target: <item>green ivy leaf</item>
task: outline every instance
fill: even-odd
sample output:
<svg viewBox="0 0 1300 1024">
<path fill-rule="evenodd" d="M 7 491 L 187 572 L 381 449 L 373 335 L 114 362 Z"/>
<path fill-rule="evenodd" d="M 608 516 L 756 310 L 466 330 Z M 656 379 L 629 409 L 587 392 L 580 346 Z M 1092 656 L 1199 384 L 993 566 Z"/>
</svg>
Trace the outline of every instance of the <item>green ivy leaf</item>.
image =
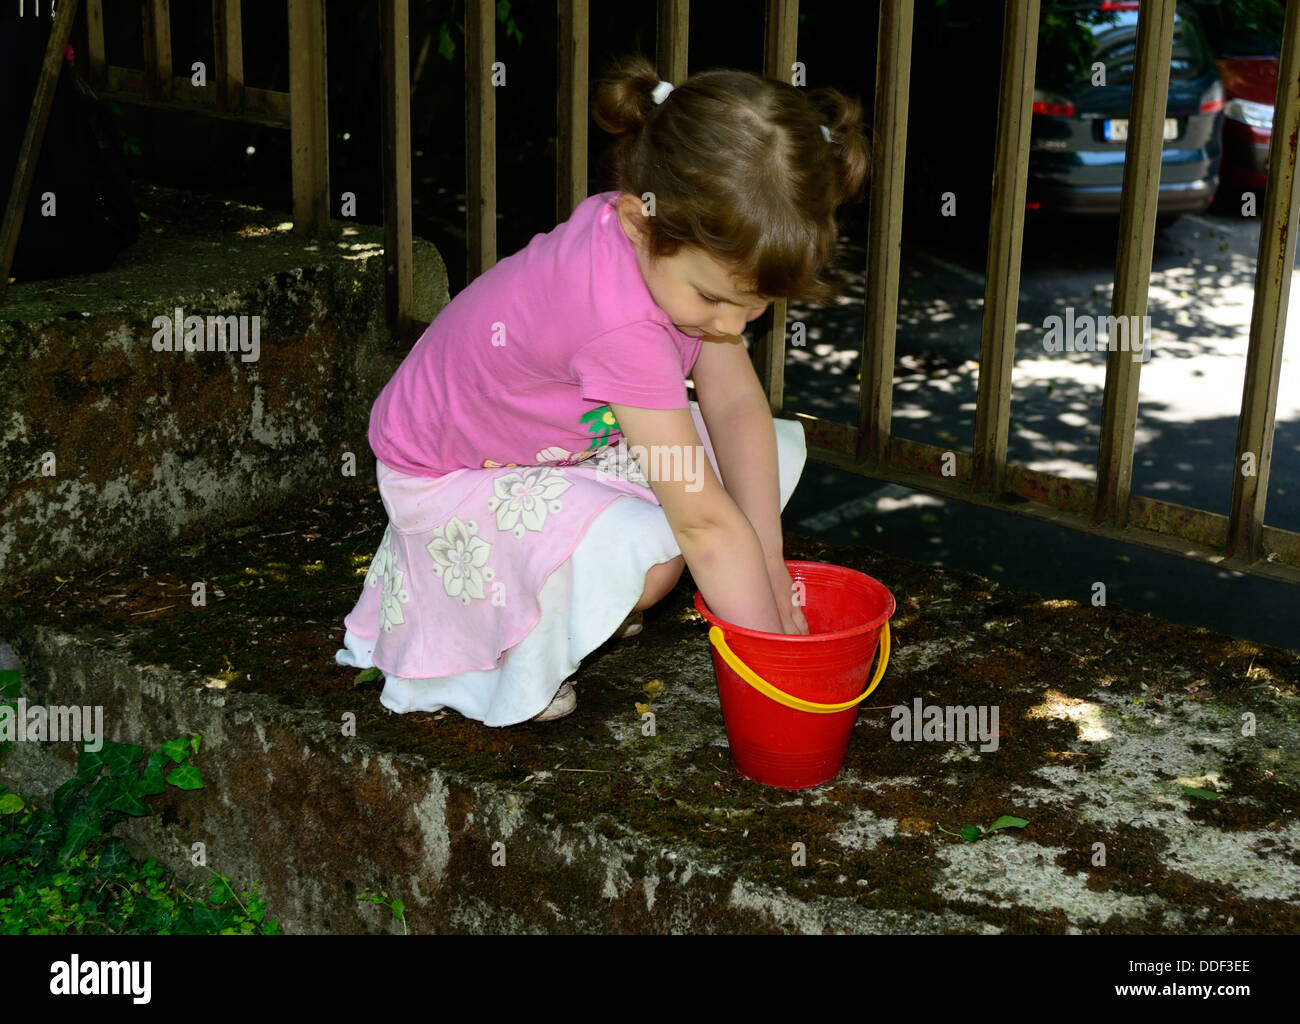
<svg viewBox="0 0 1300 1024">
<path fill-rule="evenodd" d="M 26 807 L 22 797 L 18 794 L 14 793 L 6 793 L 0 796 L 0 814 L 7 815 L 14 814 L 20 812 Z"/>
<path fill-rule="evenodd" d="M 190 744 L 188 739 L 181 738 L 164 742 L 161 746 L 162 751 L 172 762 L 180 762 L 190 754 Z"/>
<path fill-rule="evenodd" d="M 58 854 L 59 863 L 65 865 L 78 853 L 83 849 L 90 840 L 101 834 L 100 824 L 96 820 L 86 817 L 77 817 L 69 825 L 66 838 Z"/>
<path fill-rule="evenodd" d="M 115 776 L 123 774 L 130 769 L 133 763 L 143 756 L 143 749 L 139 746 L 114 743 L 110 744 L 106 742 L 103 752 L 103 763 L 109 774 Z"/>
<path fill-rule="evenodd" d="M 194 734 L 190 739 L 191 752 L 196 755 L 199 751 L 201 742 L 201 734 Z"/>
<path fill-rule="evenodd" d="M 1025 819 L 1005 815 L 998 818 L 987 830 L 989 832 L 1011 827 L 1018 828 L 1024 828 L 1029 822 Z"/>
<path fill-rule="evenodd" d="M 216 933 L 228 926 L 233 915 L 228 909 L 217 910 L 208 907 L 197 901 L 192 906 L 192 923 L 195 931 L 207 933 Z"/>
<path fill-rule="evenodd" d="M 970 842 L 976 842 L 983 834 L 979 826 L 969 825 L 963 827 L 960 831 L 962 837 Z"/>
<path fill-rule="evenodd" d="M 96 877 L 105 878 L 113 876 L 121 872 L 132 863 L 132 859 L 119 839 L 113 838 L 101 853 L 95 871 Z"/>
<path fill-rule="evenodd" d="M 235 899 L 235 894 L 230 884 L 230 879 L 223 875 L 219 875 L 211 880 L 212 888 L 210 899 L 211 903 L 219 905 Z"/>
<path fill-rule="evenodd" d="M 354 686 L 359 685 L 380 679 L 384 675 L 379 668 L 371 667 L 360 672 L 354 679 Z"/>
<path fill-rule="evenodd" d="M 166 777 L 166 781 L 172 785 L 183 790 L 191 790 L 202 788 L 201 776 L 198 767 L 191 765 L 185 765 L 175 769 Z"/>
<path fill-rule="evenodd" d="M 1200 788 L 1185 786 L 1180 787 L 1185 795 L 1208 800 L 1216 800 L 1220 799 L 1220 795 L 1216 792 Z"/>
<path fill-rule="evenodd" d="M 108 805 L 108 809 L 135 816 L 145 816 L 151 814 L 151 808 L 145 803 L 133 791 L 127 790 L 121 793 Z"/>
<path fill-rule="evenodd" d="M 143 795 L 158 795 L 166 791 L 166 784 L 161 768 L 150 766 L 145 771 L 141 781 L 139 792 Z"/>
</svg>

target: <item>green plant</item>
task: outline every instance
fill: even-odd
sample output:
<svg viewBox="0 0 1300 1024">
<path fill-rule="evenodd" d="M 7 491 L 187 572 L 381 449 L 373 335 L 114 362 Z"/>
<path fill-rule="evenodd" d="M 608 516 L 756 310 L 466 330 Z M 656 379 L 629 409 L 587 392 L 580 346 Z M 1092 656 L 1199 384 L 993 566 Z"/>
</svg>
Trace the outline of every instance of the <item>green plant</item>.
<svg viewBox="0 0 1300 1024">
<path fill-rule="evenodd" d="M 518 44 L 522 44 L 523 34 L 511 13 L 511 0 L 497 0 L 495 12 L 497 21 L 505 28 L 507 36 L 515 39 Z M 444 19 L 441 24 L 438 33 L 438 52 L 446 61 L 451 61 L 455 54 L 455 45 L 450 29 L 453 23 L 452 19 Z M 454 21 L 462 38 L 466 35 L 463 21 Z"/>
<path fill-rule="evenodd" d="M 399 899 L 394 898 L 386 891 L 380 894 L 367 890 L 355 897 L 359 901 L 368 901 L 380 906 L 385 906 L 389 908 L 394 918 L 402 924 L 404 934 L 409 934 L 404 915 L 404 903 Z"/>
<path fill-rule="evenodd" d="M 1029 823 L 1026 819 L 1005 815 L 1000 817 L 990 826 L 986 829 L 977 825 L 966 825 L 958 832 L 953 832 L 937 825 L 941 832 L 962 838 L 970 842 L 975 842 L 987 835 L 999 830 L 1007 828 L 1022 828 Z"/>
<path fill-rule="evenodd" d="M 189 761 L 200 748 L 199 735 L 168 741 L 146 757 L 140 746 L 104 741 L 99 751 L 82 750 L 74 776 L 51 794 L 46 807 L 0 785 L 0 934 L 279 934 L 278 922 L 265 916 L 266 903 L 255 890 L 237 896 L 228 877 L 213 871 L 208 899 L 197 898 L 183 888 L 153 859 L 135 861 L 111 830 L 128 817 L 153 813 L 145 799 L 164 793 L 169 785 L 182 791 L 202 788 L 200 770 Z"/>
</svg>

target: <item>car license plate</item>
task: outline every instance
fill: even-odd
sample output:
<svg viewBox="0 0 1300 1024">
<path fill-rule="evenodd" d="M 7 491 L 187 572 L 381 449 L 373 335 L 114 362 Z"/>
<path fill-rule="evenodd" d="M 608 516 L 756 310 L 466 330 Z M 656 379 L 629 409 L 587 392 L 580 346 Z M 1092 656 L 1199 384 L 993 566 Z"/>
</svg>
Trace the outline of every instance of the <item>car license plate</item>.
<svg viewBox="0 0 1300 1024">
<path fill-rule="evenodd" d="M 1103 136 L 1107 141 L 1122 142 L 1127 141 L 1129 120 L 1124 119 L 1108 120 L 1103 122 Z M 1163 125 L 1163 140 L 1168 141 L 1178 138 L 1178 121 L 1174 118 L 1165 118 Z"/>
</svg>

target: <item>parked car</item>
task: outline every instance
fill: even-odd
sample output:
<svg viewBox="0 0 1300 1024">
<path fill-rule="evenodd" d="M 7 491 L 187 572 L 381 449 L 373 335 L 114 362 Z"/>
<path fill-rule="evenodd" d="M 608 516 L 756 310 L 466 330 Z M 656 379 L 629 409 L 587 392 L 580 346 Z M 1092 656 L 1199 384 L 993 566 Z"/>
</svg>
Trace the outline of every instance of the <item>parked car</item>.
<svg viewBox="0 0 1300 1024">
<path fill-rule="evenodd" d="M 1137 39 L 1138 3 L 1108 1 L 1052 8 L 1053 18 L 1042 19 L 1032 119 L 1027 204 L 1030 209 L 1073 215 L 1112 215 L 1120 212 Z M 1201 212 L 1210 205 L 1219 183 L 1225 91 L 1207 39 L 1194 9 L 1179 5 L 1175 17 L 1158 202 L 1158 219 L 1165 224 L 1185 212 Z"/>
<path fill-rule="evenodd" d="M 1271 142 L 1284 12 L 1280 0 L 1200 0 L 1196 6 L 1216 59 L 1226 94 L 1220 198 L 1226 207 L 1240 207 L 1244 192 L 1261 193 L 1265 186 L 1269 148 Z"/>
</svg>

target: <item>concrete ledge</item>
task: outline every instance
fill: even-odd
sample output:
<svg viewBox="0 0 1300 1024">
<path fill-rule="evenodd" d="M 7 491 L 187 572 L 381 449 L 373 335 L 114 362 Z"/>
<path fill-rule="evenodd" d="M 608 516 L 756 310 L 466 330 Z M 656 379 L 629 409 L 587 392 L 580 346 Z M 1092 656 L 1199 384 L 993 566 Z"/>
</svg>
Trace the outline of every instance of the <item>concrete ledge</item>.
<svg viewBox="0 0 1300 1024">
<path fill-rule="evenodd" d="M 0 309 L 0 438 L 0 578 L 13 581 L 56 568 L 62 572 L 245 520 L 250 512 L 317 495 L 345 470 L 345 453 L 352 453 L 361 478 L 373 477 L 373 458 L 365 439 L 369 406 L 401 357 L 390 348 L 384 324 L 383 229 L 335 222 L 333 239 L 318 243 L 293 238 L 282 214 L 155 187 L 140 194 L 140 205 L 148 216 L 141 239 L 107 273 L 15 284 Z M 429 320 L 448 300 L 445 267 L 431 244 L 416 239 L 419 312 Z M 156 319 L 177 317 L 204 317 L 200 351 L 156 350 L 156 345 L 186 345 L 185 336 L 161 335 Z M 208 317 L 231 317 L 242 330 L 234 351 L 206 351 Z"/>
<path fill-rule="evenodd" d="M 30 702 L 103 705 L 109 738 L 147 744 L 200 731 L 204 790 L 166 795 L 162 814 L 135 824 L 132 835 L 177 871 L 188 873 L 191 843 L 205 842 L 210 866 L 237 879 L 257 878 L 287 932 L 395 931 L 387 912 L 354 899 L 362 889 L 385 889 L 404 900 L 412 932 L 986 932 L 1293 933 L 1300 928 L 1300 696 L 1300 656 L 1120 611 L 1044 600 L 976 577 L 789 538 L 787 554 L 862 568 L 896 593 L 896 651 L 882 686 L 860 715 L 842 775 L 825 787 L 793 794 L 746 782 L 731 768 L 704 629 L 682 588 L 649 614 L 643 635 L 598 650 L 578 674 L 579 710 L 559 723 L 490 730 L 451 714 L 394 716 L 377 704 L 377 688 L 329 661 L 383 526 L 374 486 L 351 484 L 302 517 L 266 525 L 263 535 L 219 536 L 206 548 L 81 576 L 55 593 L 29 591 L 25 608 L 0 610 L 0 630 L 20 653 Z M 891 705 L 997 705 L 999 748 L 981 752 L 978 743 L 894 740 Z M 71 771 L 71 748 L 20 742 L 3 765 L 7 784 L 42 793 Z M 1030 823 L 970 844 L 938 830 L 989 824 L 1004 813 Z M 644 736 L 635 704 L 650 679 L 662 679 L 654 736 Z M 158 604 L 193 579 L 208 579 L 211 605 Z M 1218 792 L 1217 801 L 1187 796 L 1184 785 Z"/>
</svg>

